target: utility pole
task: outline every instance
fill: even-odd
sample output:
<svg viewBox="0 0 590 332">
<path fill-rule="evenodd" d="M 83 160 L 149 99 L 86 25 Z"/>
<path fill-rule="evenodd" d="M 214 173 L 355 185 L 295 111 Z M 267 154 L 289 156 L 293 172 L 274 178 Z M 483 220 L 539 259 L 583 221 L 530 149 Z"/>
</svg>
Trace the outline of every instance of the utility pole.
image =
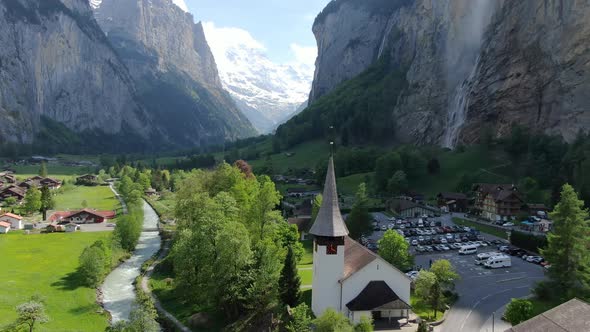
<svg viewBox="0 0 590 332">
<path fill-rule="evenodd" d="M 495 332 L 495 312 L 493 312 L 492 315 L 492 332 Z"/>
</svg>

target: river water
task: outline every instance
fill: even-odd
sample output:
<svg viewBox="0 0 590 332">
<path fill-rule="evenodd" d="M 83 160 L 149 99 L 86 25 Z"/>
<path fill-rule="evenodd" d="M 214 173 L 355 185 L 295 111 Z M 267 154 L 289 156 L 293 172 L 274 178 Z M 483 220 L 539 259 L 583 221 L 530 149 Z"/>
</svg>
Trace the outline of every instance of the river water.
<svg viewBox="0 0 590 332">
<path fill-rule="evenodd" d="M 103 304 L 105 309 L 110 312 L 113 323 L 122 320 L 128 320 L 131 309 L 136 296 L 135 291 L 134 282 L 136 278 L 140 273 L 140 269 L 143 263 L 150 258 L 160 249 L 161 243 L 161 239 L 158 232 L 154 231 L 157 227 L 158 223 L 158 216 L 148 203 L 144 201 L 143 205 L 144 219 L 143 228 L 150 231 L 142 232 L 137 246 L 131 257 L 119 266 L 109 274 L 101 288 L 103 296 Z"/>
</svg>

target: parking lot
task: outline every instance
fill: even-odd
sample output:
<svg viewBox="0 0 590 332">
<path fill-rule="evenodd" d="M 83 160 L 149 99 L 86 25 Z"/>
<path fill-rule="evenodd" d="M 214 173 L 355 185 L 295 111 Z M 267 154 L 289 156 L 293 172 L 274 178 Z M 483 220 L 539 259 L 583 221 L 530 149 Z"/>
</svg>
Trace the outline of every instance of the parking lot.
<svg viewBox="0 0 590 332">
<path fill-rule="evenodd" d="M 452 222 L 450 215 L 444 215 L 440 217 L 428 218 L 429 223 L 434 221 L 434 226 L 413 227 L 407 228 L 394 227 L 395 230 L 400 229 L 410 242 L 417 240 L 422 236 L 422 247 L 430 246 L 433 250 L 417 251 L 418 245 L 410 246 L 415 258 L 415 269 L 429 268 L 430 263 L 440 259 L 447 259 L 453 264 L 461 278 L 456 283 L 456 290 L 460 297 L 448 313 L 445 322 L 435 330 L 448 332 L 463 331 L 492 331 L 492 316 L 496 317 L 494 325 L 496 331 L 503 331 L 509 327 L 500 319 L 503 307 L 513 298 L 525 297 L 530 294 L 531 289 L 535 283 L 544 278 L 543 267 L 538 264 L 528 262 L 517 256 L 511 256 L 511 267 L 494 269 L 487 269 L 482 265 L 475 265 L 475 255 L 458 255 L 457 245 L 453 248 L 452 244 L 470 245 L 478 245 L 478 253 L 494 251 L 498 251 L 498 246 L 506 245 L 506 241 L 487 234 L 479 234 L 465 230 L 459 231 Z M 392 222 L 387 215 L 375 212 L 374 217 L 380 230 L 367 237 L 368 242 L 375 242 L 383 236 L 382 225 L 389 229 Z M 434 227 L 434 234 L 420 235 L 405 231 L 418 229 L 431 231 Z M 449 243 L 448 234 L 452 235 L 453 240 L 457 239 L 457 234 L 462 241 Z M 432 242 L 434 237 L 440 241 L 442 236 L 446 239 L 447 244 Z M 436 232 L 439 227 L 445 229 L 450 226 L 451 232 Z M 449 250 L 436 250 L 434 246 L 448 246 Z M 427 244 L 426 236 L 430 237 L 431 244 Z M 409 221 L 418 220 L 414 218 Z"/>
</svg>

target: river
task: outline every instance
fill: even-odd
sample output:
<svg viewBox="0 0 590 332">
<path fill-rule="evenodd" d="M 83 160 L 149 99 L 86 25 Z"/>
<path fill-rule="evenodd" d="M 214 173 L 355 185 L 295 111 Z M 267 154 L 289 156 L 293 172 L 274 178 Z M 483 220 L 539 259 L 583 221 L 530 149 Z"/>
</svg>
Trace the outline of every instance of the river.
<svg viewBox="0 0 590 332">
<path fill-rule="evenodd" d="M 157 229 L 158 221 L 158 216 L 151 206 L 144 201 L 143 206 L 144 217 L 143 228 L 150 231 L 142 232 L 137 246 L 131 257 L 119 266 L 108 275 L 101 288 L 103 296 L 103 304 L 105 309 L 110 312 L 113 323 L 122 320 L 128 320 L 131 309 L 136 296 L 135 291 L 134 282 L 136 278 L 140 273 L 140 269 L 143 263 L 150 258 L 160 249 L 161 243 L 161 239 L 158 232 L 152 230 Z"/>
</svg>

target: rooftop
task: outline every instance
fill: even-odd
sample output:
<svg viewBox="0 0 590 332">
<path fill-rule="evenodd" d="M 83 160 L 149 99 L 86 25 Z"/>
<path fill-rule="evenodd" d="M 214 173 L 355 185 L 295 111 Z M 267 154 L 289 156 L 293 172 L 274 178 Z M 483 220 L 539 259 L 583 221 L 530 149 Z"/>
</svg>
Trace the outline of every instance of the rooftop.
<svg viewBox="0 0 590 332">
<path fill-rule="evenodd" d="M 543 313 L 517 325 L 504 332 L 524 332 L 533 331 L 556 332 L 575 332 L 590 331 L 590 320 L 587 318 L 590 317 L 590 304 L 575 298 Z"/>
</svg>

